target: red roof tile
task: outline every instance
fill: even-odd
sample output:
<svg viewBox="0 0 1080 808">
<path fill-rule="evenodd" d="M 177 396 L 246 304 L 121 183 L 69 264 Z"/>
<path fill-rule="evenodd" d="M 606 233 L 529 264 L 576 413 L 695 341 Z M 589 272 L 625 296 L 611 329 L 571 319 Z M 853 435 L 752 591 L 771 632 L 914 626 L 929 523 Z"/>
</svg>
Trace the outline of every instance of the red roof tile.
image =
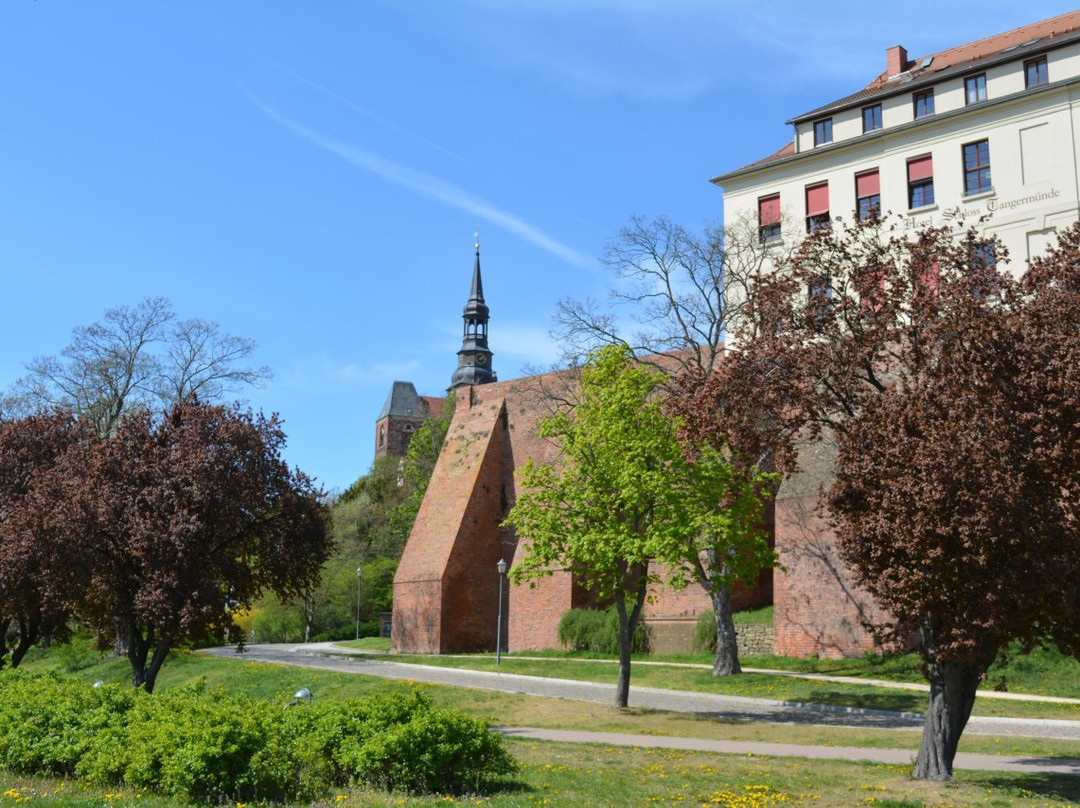
<svg viewBox="0 0 1080 808">
<path fill-rule="evenodd" d="M 842 108 L 875 96 L 903 88 L 907 90 L 913 82 L 939 80 L 945 72 L 958 72 L 982 66 L 975 63 L 995 57 L 1016 58 L 1028 50 L 1041 50 L 1057 38 L 1068 34 L 1070 39 L 1080 37 L 1080 11 L 1075 11 L 932 54 L 908 60 L 901 79 L 883 72 L 862 89 L 851 95 L 793 118 L 789 123 L 815 116 L 829 110 Z"/>
<path fill-rule="evenodd" d="M 1080 10 L 1074 11 L 932 54 L 908 60 L 904 66 L 907 70 L 898 77 L 883 72 L 859 91 L 791 119 L 788 124 L 820 116 L 827 112 L 862 103 L 875 97 L 901 91 L 909 92 L 921 85 L 928 85 L 950 75 L 981 67 L 999 58 L 1003 60 L 1021 57 L 1028 51 L 1035 52 L 1044 50 L 1050 45 L 1080 39 Z M 790 143 L 771 155 L 715 178 L 714 182 L 728 175 L 782 160 L 795 154 L 794 143 Z"/>
</svg>

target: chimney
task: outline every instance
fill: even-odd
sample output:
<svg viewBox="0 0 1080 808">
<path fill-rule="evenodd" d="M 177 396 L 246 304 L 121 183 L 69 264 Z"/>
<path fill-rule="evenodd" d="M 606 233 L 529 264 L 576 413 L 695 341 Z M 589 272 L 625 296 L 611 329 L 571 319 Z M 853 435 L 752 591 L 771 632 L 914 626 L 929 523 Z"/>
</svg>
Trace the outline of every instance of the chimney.
<svg viewBox="0 0 1080 808">
<path fill-rule="evenodd" d="M 907 50 L 903 47 L 898 45 L 887 49 L 887 64 L 886 77 L 892 77 L 904 72 L 907 66 L 908 59 Z"/>
</svg>

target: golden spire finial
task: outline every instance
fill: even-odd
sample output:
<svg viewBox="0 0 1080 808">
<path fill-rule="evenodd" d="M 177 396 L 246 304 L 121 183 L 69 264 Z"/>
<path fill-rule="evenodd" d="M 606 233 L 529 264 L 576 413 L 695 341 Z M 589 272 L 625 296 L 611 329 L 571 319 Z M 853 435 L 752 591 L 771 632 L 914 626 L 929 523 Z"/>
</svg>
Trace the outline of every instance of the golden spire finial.
<svg viewBox="0 0 1080 808">
<path fill-rule="evenodd" d="M 480 243 L 479 236 L 480 238 L 479 229 L 478 225 L 474 233 L 475 247 L 478 254 L 480 250 Z"/>
</svg>

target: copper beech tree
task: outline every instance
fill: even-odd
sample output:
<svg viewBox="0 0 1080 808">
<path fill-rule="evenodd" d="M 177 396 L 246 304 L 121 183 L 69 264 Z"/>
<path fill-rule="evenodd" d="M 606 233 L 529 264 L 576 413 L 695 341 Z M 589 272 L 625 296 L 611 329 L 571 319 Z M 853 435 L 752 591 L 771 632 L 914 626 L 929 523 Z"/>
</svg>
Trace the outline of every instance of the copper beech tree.
<svg viewBox="0 0 1080 808">
<path fill-rule="evenodd" d="M 689 435 L 771 454 L 781 471 L 797 467 L 797 440 L 834 440 L 837 447 L 835 479 L 821 500 L 855 579 L 891 616 L 871 627 L 882 641 L 903 649 L 913 642 L 924 660 L 931 690 L 914 776 L 923 779 L 947 779 L 979 685 L 998 653 L 1015 640 L 1027 647 L 1048 640 L 1072 655 L 1080 653 L 1080 518 L 1080 242 L 1080 225 L 1062 234 L 1059 245 L 1017 280 L 1000 266 L 1007 257 L 1000 243 L 958 223 L 909 233 L 881 221 L 846 223 L 810 236 L 791 260 L 757 281 L 741 338 L 718 373 L 690 385 L 681 405 Z"/>
<path fill-rule="evenodd" d="M 80 438 L 80 428 L 69 414 L 50 414 L 0 422 L 0 668 L 6 664 L 17 667 L 30 647 L 46 638 L 63 640 L 68 632 L 69 611 L 66 596 L 74 587 L 79 571 L 78 559 L 64 535 L 53 540 L 42 530 L 40 514 L 27 503 L 37 477 L 47 473 Z M 13 642 L 9 650 L 7 643 L 10 637 Z"/>
<path fill-rule="evenodd" d="M 109 437 L 78 441 L 35 483 L 27 497 L 27 507 L 38 514 L 39 528 L 49 541 L 64 546 L 79 560 L 81 572 L 77 588 L 68 594 L 70 606 L 104 641 L 120 635 L 125 641 L 135 686 L 151 691 L 168 652 L 183 643 L 221 637 L 235 630 L 230 611 L 247 607 L 267 588 L 286 598 L 298 595 L 315 582 L 330 548 L 320 493 L 306 476 L 289 468 L 280 455 L 285 439 L 277 419 L 188 399 L 155 421 L 146 413 L 129 414 Z"/>
</svg>

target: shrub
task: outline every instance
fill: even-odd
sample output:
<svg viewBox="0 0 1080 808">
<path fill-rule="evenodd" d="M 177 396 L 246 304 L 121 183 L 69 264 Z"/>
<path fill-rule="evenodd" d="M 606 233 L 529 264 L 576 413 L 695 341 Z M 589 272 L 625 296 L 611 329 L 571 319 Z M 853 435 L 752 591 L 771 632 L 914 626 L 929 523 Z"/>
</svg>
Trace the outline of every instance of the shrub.
<svg viewBox="0 0 1080 808">
<path fill-rule="evenodd" d="M 564 614 L 558 626 L 557 633 L 559 641 L 571 651 L 578 651 L 611 654 L 617 654 L 619 650 L 619 632 L 618 615 L 613 605 L 604 610 L 590 609 L 572 609 Z M 648 627 L 640 619 L 635 629 L 631 650 L 636 653 L 648 653 L 649 649 Z"/>
<path fill-rule="evenodd" d="M 372 735 L 359 749 L 354 760 L 355 772 L 360 781 L 383 789 L 427 793 L 444 791 L 454 794 L 478 791 L 493 777 L 512 773 L 516 767 L 500 737 L 489 732 L 485 723 L 453 711 L 433 708 L 416 714 L 406 723 L 393 725 L 383 732 Z"/>
<path fill-rule="evenodd" d="M 16 772 L 68 776 L 74 775 L 78 762 L 87 751 L 96 735 L 123 721 L 133 702 L 132 693 L 114 685 L 94 688 L 59 674 L 35 675 L 16 670 L 0 672 L 0 766 Z"/>
<path fill-rule="evenodd" d="M 419 792 L 457 792 L 478 787 L 515 769 L 502 737 L 489 733 L 485 724 L 451 711 L 437 709 L 417 691 L 287 708 L 199 684 L 151 695 L 114 685 L 93 688 L 60 674 L 32 675 L 16 671 L 0 673 L 0 767 L 27 774 L 75 775 L 102 785 L 120 784 L 157 791 L 193 802 L 314 800 L 331 787 L 355 782 Z"/>
<path fill-rule="evenodd" d="M 692 648 L 694 653 L 716 654 L 716 623 L 715 614 L 711 609 L 703 612 L 698 616 L 695 626 Z"/>
</svg>

